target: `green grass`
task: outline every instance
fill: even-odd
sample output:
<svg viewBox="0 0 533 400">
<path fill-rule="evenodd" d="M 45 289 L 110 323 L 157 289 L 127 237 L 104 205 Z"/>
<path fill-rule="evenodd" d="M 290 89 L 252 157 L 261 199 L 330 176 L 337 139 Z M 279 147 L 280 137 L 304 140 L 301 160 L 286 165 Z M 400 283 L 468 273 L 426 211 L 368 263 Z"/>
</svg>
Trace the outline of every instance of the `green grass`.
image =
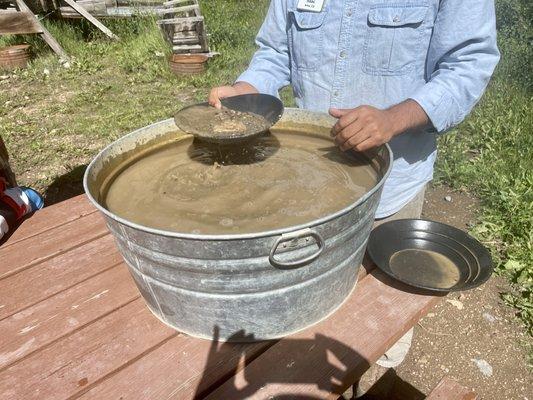
<svg viewBox="0 0 533 400">
<path fill-rule="evenodd" d="M 100 148 L 131 130 L 171 116 L 183 105 L 205 100 L 210 88 L 215 85 L 232 83 L 240 71 L 244 70 L 255 48 L 253 39 L 268 5 L 268 0 L 225 1 L 202 2 L 204 12 L 211 37 L 211 49 L 221 54 L 210 61 L 207 73 L 196 77 L 176 77 L 169 70 L 166 57 L 170 54 L 170 47 L 164 41 L 154 18 L 145 17 L 123 20 L 105 20 L 106 25 L 121 38 L 119 42 L 112 42 L 86 21 L 45 19 L 44 23 L 72 58 L 69 69 L 60 66 L 57 58 L 40 38 L 34 35 L 0 37 L 0 46 L 26 42 L 31 44 L 35 57 L 28 69 L 9 74 L 9 79 L 0 81 L 0 133 L 12 153 L 13 165 L 21 181 L 44 191 L 51 183 L 77 166 L 88 162 Z"/>
<path fill-rule="evenodd" d="M 170 73 L 166 61 L 170 47 L 164 42 L 153 18 L 148 17 L 105 22 L 122 40 L 113 43 L 85 21 L 44 20 L 45 24 L 73 59 L 69 70 L 59 66 L 56 57 L 38 36 L 0 37 L 0 45 L 24 42 L 32 44 L 36 57 L 28 69 L 11 74 L 7 80 L 0 80 L 0 135 L 5 139 L 13 157 L 14 167 L 22 182 L 43 190 L 67 177 L 79 181 L 78 166 L 86 164 L 100 148 L 131 130 L 171 116 L 183 105 L 205 99 L 210 86 L 231 83 L 246 66 L 254 50 L 253 40 L 268 6 L 269 0 L 211 0 L 202 2 L 212 49 L 221 54 L 210 61 L 208 71 L 199 77 L 179 78 Z M 532 5 L 531 0 L 497 0 L 499 43 L 503 58 L 488 91 L 471 116 L 453 132 L 439 138 L 440 155 L 436 173 L 437 181 L 475 193 L 482 203 L 478 222 L 472 232 L 492 249 L 498 272 L 508 276 L 515 290 L 502 296 L 509 304 L 514 306 L 529 332 L 533 334 L 533 264 L 532 256 L 533 208 L 532 185 L 533 112 Z M 291 105 L 290 93 L 285 90 L 284 99 Z"/>
<path fill-rule="evenodd" d="M 440 155 L 437 164 L 437 181 L 472 192 L 480 199 L 482 207 L 477 224 L 471 232 L 491 248 L 497 272 L 509 278 L 513 285 L 514 292 L 502 294 L 505 301 L 516 308 L 517 314 L 524 323 L 530 335 L 533 335 L 533 76 L 532 25 L 533 15 L 531 2 L 526 0 L 499 0 L 497 4 L 499 43 L 502 58 L 489 89 L 472 114 L 455 131 L 440 138 L 439 143 Z"/>
</svg>

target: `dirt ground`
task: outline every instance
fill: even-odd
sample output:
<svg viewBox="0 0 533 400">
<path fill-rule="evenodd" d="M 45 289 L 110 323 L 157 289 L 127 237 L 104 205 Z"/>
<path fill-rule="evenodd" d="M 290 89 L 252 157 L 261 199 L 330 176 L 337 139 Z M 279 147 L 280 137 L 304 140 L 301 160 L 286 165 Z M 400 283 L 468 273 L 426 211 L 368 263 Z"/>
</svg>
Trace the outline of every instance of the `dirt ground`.
<svg viewBox="0 0 533 400">
<path fill-rule="evenodd" d="M 423 393 L 429 393 L 444 376 L 449 376 L 466 386 L 472 388 L 485 400 L 533 400 L 533 376 L 527 364 L 527 354 L 523 344 L 529 339 L 513 315 L 513 310 L 502 303 L 499 296 L 500 292 L 508 291 L 509 287 L 505 280 L 498 277 L 492 277 L 486 284 L 474 290 L 449 295 L 438 304 L 415 328 L 415 334 L 411 350 L 403 364 L 397 368 L 396 375 Z M 465 230 L 474 219 L 477 203 L 475 199 L 465 194 L 453 192 L 445 187 L 435 187 L 427 192 L 423 217 L 443 222 Z"/>
</svg>

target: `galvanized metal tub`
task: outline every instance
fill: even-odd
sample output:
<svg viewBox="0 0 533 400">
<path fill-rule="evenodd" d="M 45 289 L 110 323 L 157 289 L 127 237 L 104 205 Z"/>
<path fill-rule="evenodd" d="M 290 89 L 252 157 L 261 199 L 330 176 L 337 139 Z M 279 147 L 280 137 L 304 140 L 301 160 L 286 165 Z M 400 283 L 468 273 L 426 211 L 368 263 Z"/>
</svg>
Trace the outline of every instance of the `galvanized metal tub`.
<svg viewBox="0 0 533 400">
<path fill-rule="evenodd" d="M 88 167 L 84 179 L 85 190 L 91 202 L 102 212 L 133 277 L 149 308 L 160 320 L 180 331 L 201 338 L 213 338 L 214 332 L 221 341 L 255 341 L 282 337 L 303 329 L 327 317 L 341 305 L 354 288 L 384 182 L 390 171 L 393 156 L 388 146 L 382 146 L 369 158 L 380 179 L 376 186 L 353 204 L 335 213 L 302 225 L 267 232 L 233 235 L 203 235 L 164 231 L 141 226 L 119 217 L 102 206 L 103 190 L 106 180 L 129 159 L 158 143 L 170 140 L 179 134 L 173 120 L 169 119 L 138 130 L 120 139 L 103 150 Z M 288 129 L 328 136 L 335 119 L 324 114 L 286 108 L 283 118 L 272 129 Z"/>
</svg>

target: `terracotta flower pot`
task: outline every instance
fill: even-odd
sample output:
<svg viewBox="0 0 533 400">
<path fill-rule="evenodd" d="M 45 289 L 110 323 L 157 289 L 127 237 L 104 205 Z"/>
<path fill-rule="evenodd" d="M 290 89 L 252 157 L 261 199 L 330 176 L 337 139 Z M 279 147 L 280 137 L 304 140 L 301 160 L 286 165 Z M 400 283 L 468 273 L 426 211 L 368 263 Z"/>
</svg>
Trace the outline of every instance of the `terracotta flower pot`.
<svg viewBox="0 0 533 400">
<path fill-rule="evenodd" d="M 172 54 L 169 60 L 169 64 L 170 68 L 174 74 L 179 75 L 199 74 L 205 72 L 205 65 L 208 59 L 208 56 L 201 54 Z"/>
<path fill-rule="evenodd" d="M 4 69 L 9 70 L 19 68 L 26 68 L 28 64 L 30 57 L 30 45 L 24 44 L 20 45 L 17 45 L 5 47 L 0 50 L 0 69 Z"/>
</svg>

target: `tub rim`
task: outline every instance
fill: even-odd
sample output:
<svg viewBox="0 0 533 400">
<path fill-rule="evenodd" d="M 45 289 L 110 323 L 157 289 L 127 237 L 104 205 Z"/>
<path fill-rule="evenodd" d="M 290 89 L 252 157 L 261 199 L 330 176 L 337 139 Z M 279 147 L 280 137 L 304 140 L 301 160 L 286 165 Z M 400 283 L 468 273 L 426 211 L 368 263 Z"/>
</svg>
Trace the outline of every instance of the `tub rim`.
<svg viewBox="0 0 533 400">
<path fill-rule="evenodd" d="M 325 224 L 342 216 L 350 212 L 365 202 L 377 192 L 381 189 L 391 172 L 393 163 L 393 153 L 388 143 L 382 145 L 387 151 L 389 157 L 387 169 L 376 185 L 355 202 L 344 208 L 336 212 L 306 223 L 273 230 L 249 233 L 227 234 L 197 234 L 163 230 L 149 227 L 132 222 L 115 214 L 104 207 L 98 202 L 89 189 L 89 177 L 96 164 L 104 155 L 107 151 L 116 146 L 123 139 L 137 135 L 141 132 L 145 132 L 149 128 L 155 127 L 159 125 L 169 124 L 173 119 L 169 118 L 137 129 L 125 135 L 114 141 L 101 150 L 93 159 L 86 168 L 83 179 L 83 186 L 85 194 L 93 205 L 108 218 L 133 229 L 164 237 L 189 240 L 210 241 L 225 241 L 255 239 L 273 237 L 314 227 Z M 325 121 L 331 122 L 331 127 L 336 120 L 325 113 L 305 110 L 297 108 L 285 108 L 285 113 L 280 122 L 293 122 L 290 120 L 283 120 L 287 114 L 301 114 L 302 116 L 311 117 Z M 315 123 L 314 126 L 321 126 Z"/>
</svg>

